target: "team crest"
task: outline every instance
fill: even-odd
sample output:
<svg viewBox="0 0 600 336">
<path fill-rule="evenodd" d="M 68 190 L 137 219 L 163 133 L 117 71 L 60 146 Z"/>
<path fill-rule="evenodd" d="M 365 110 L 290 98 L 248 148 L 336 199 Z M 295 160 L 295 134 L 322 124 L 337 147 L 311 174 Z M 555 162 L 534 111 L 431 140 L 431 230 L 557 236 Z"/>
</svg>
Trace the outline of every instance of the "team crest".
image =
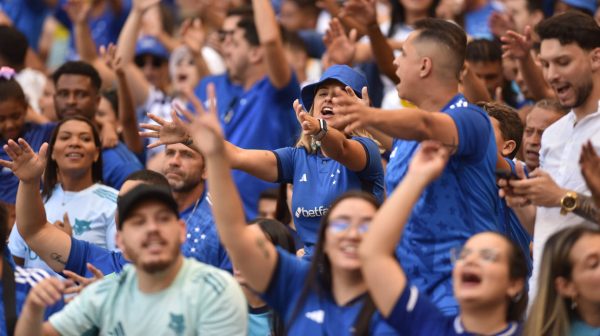
<svg viewBox="0 0 600 336">
<path fill-rule="evenodd" d="M 168 326 L 170 329 L 174 331 L 176 335 L 183 335 L 185 331 L 185 325 L 184 318 L 183 314 L 176 314 L 170 313 L 170 322 Z"/>
<path fill-rule="evenodd" d="M 87 221 L 83 220 L 75 219 L 75 223 L 73 226 L 73 231 L 74 235 L 80 235 L 86 232 L 91 230 L 91 221 Z"/>
</svg>

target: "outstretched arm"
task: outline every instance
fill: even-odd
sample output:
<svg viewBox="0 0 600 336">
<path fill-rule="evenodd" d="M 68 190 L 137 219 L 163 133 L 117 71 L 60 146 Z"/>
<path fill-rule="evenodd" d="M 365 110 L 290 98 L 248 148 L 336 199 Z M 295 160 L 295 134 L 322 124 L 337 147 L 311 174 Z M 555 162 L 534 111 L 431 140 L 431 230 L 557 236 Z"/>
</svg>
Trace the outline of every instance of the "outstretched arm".
<svg viewBox="0 0 600 336">
<path fill-rule="evenodd" d="M 240 269 L 252 289 L 263 293 L 268 286 L 277 262 L 277 253 L 272 243 L 258 230 L 254 230 L 246 224 L 245 217 L 241 200 L 232 178 L 224 139 L 217 115 L 215 103 L 214 87 L 212 85 L 207 88 L 210 105 L 208 113 L 200 108 L 197 116 L 191 116 L 190 129 L 197 147 L 206 159 L 206 165 L 215 221 L 221 239 L 228 252 L 231 259 L 236 268 Z"/>
<path fill-rule="evenodd" d="M 435 142 L 427 141 L 422 143 L 420 148 L 413 158 L 406 176 L 380 209 L 373 220 L 368 232 L 360 246 L 359 251 L 362 263 L 362 270 L 370 293 L 378 309 L 385 317 L 389 316 L 405 288 L 407 283 L 406 275 L 394 255 L 395 248 L 400 240 L 402 233 L 414 206 L 425 188 L 440 175 L 446 164 L 449 154 L 442 144 Z M 385 277 L 380 275 L 385 273 Z"/>
<path fill-rule="evenodd" d="M 61 272 L 64 268 L 69 256 L 71 245 L 71 238 L 64 232 L 55 227 L 47 221 L 43 203 L 40 192 L 40 179 L 44 171 L 46 160 L 47 143 L 41 147 L 39 155 L 34 152 L 25 140 L 19 138 L 18 143 L 10 139 L 4 147 L 12 162 L 0 160 L 0 165 L 7 167 L 20 179 L 16 202 L 16 216 L 19 233 L 33 251 L 37 253 L 54 271 Z"/>
</svg>

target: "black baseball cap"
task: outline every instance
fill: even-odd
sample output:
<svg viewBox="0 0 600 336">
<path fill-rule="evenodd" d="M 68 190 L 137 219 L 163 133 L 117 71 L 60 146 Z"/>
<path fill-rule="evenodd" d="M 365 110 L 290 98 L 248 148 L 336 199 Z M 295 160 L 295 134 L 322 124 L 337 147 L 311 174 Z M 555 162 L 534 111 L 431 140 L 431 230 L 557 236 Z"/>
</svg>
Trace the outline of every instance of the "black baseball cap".
<svg viewBox="0 0 600 336">
<path fill-rule="evenodd" d="M 117 202 L 118 216 L 118 221 L 117 226 L 119 230 L 122 228 L 124 221 L 128 219 L 134 209 L 141 203 L 145 201 L 152 200 L 160 202 L 167 206 L 176 216 L 179 220 L 179 215 L 178 206 L 168 189 L 163 187 L 142 183 L 118 198 Z"/>
</svg>

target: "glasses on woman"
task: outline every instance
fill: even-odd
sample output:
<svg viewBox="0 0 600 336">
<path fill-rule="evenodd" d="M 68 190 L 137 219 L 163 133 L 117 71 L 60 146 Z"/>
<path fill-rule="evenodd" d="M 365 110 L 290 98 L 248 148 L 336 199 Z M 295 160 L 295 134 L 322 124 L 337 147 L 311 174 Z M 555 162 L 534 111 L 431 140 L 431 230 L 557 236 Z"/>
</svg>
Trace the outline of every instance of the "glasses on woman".
<svg viewBox="0 0 600 336">
<path fill-rule="evenodd" d="M 159 57 L 153 56 L 148 57 L 144 57 L 144 55 L 140 55 L 142 56 L 135 57 L 135 63 L 138 67 L 143 68 L 150 61 L 150 65 L 154 68 L 158 68 L 162 66 L 162 65 L 167 61 Z"/>
<path fill-rule="evenodd" d="M 328 229 L 332 232 L 336 233 L 340 233 L 347 232 L 351 228 L 356 229 L 358 233 L 362 235 L 367 232 L 370 222 L 363 222 L 359 224 L 352 223 L 348 220 L 342 219 L 334 219 L 329 222 Z"/>
<path fill-rule="evenodd" d="M 452 248 L 450 251 L 450 259 L 453 265 L 454 264 L 459 261 L 463 261 L 470 255 L 475 253 L 479 259 L 485 262 L 492 263 L 497 262 L 500 258 L 500 254 L 497 250 L 490 248 L 485 248 L 477 250 L 473 250 L 469 248 L 463 247 L 459 247 L 457 248 Z"/>
</svg>

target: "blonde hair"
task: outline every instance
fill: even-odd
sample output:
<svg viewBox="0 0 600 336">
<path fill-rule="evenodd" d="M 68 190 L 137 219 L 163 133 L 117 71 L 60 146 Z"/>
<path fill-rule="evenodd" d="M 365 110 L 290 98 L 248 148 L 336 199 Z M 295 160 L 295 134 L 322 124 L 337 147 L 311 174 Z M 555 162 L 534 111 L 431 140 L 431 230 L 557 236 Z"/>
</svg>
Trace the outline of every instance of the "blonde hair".
<svg viewBox="0 0 600 336">
<path fill-rule="evenodd" d="M 562 230 L 556 233 L 549 238 L 545 245 L 541 262 L 541 269 L 538 281 L 538 290 L 522 335 L 535 336 L 553 336 L 568 335 L 570 331 L 571 321 L 576 312 L 570 309 L 573 302 L 571 298 L 566 298 L 557 292 L 555 280 L 560 277 L 570 280 L 573 266 L 570 257 L 571 250 L 578 240 L 585 235 L 600 235 L 600 230 L 594 227 L 581 225 Z"/>
</svg>

